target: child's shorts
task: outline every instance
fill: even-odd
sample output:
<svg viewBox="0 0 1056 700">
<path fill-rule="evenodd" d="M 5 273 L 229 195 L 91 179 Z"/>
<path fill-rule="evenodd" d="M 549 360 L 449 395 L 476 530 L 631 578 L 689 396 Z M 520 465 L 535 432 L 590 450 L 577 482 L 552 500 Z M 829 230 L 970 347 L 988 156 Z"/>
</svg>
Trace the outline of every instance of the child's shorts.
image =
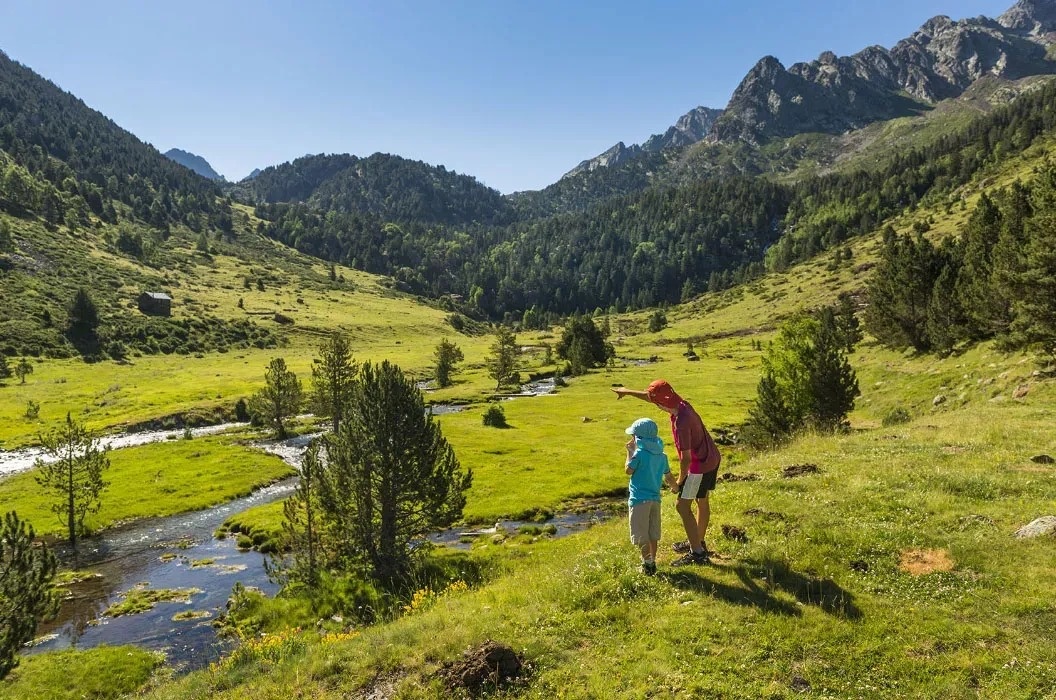
<svg viewBox="0 0 1056 700">
<path fill-rule="evenodd" d="M 629 510 L 629 521 L 631 541 L 635 546 L 641 546 L 652 542 L 659 541 L 661 534 L 661 501 L 644 501 L 631 506 Z"/>
</svg>

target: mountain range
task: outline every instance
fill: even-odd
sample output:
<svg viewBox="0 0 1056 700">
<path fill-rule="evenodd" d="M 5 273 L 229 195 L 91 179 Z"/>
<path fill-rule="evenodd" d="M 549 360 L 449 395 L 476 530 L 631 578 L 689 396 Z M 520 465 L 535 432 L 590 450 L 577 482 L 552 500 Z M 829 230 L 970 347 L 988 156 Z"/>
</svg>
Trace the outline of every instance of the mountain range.
<svg viewBox="0 0 1056 700">
<path fill-rule="evenodd" d="M 318 154 L 270 167 L 235 184 L 212 181 L 175 162 L 26 67 L 0 55 L 0 212 L 17 220 L 0 279 L 1 292 L 35 300 L 41 318 L 61 317 L 70 285 L 88 278 L 116 305 L 119 288 L 162 287 L 160 274 L 192 249 L 206 256 L 219 249 L 234 255 L 262 235 L 313 256 L 392 277 L 399 288 L 425 296 L 458 295 L 480 317 L 515 318 L 529 308 L 560 314 L 603 308 L 636 308 L 680 300 L 705 289 L 720 289 L 843 243 L 926 196 L 940 196 L 974 176 L 994 155 L 1020 152 L 1051 128 L 1055 88 L 1049 81 L 1056 0 L 1022 0 L 997 20 L 935 18 L 890 51 L 874 47 L 844 58 L 824 53 L 817 61 L 788 68 L 766 57 L 746 76 L 723 113 L 700 106 L 639 146 L 618 148 L 605 165 L 584 166 L 543 190 L 504 196 L 468 175 L 395 155 Z M 60 347 L 60 328 L 26 320 L 24 310 L 0 311 L 0 340 L 15 348 Z M 139 278 L 132 280 L 126 267 L 99 263 L 99 252 L 137 261 Z"/>
<path fill-rule="evenodd" d="M 757 147 L 774 140 L 808 133 L 841 134 L 880 121 L 926 113 L 939 102 L 959 97 L 974 83 L 985 76 L 1011 81 L 1030 76 L 1056 73 L 1051 47 L 1056 41 L 1056 3 L 1052 0 L 1021 0 L 995 20 L 984 17 L 956 20 L 941 15 L 928 20 L 919 30 L 889 49 L 873 45 L 851 56 L 839 57 L 827 50 L 814 61 L 785 67 L 775 56 L 764 56 L 744 77 L 723 110 L 698 107 L 681 118 L 662 135 L 655 135 L 640 146 L 621 142 L 570 170 L 562 179 L 572 178 L 604 168 L 624 166 L 643 155 L 669 149 L 685 149 L 695 144 L 734 145 L 742 142 Z"/>
</svg>

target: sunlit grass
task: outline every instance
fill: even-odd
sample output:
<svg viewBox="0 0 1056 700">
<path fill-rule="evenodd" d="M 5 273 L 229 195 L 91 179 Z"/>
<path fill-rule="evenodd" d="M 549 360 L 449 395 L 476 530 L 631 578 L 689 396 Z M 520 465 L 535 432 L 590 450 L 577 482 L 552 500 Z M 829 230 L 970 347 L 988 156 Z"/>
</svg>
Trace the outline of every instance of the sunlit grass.
<svg viewBox="0 0 1056 700">
<path fill-rule="evenodd" d="M 178 440 L 111 451 L 109 455 L 111 463 L 103 478 L 111 483 L 101 494 L 101 511 L 87 518 L 86 525 L 94 531 L 131 519 L 169 515 L 206 508 L 248 494 L 256 488 L 293 474 L 293 469 L 279 458 L 232 442 L 230 437 L 214 436 L 189 440 Z M 56 516 L 49 508 L 56 498 L 38 485 L 32 471 L 0 479 L 0 511 L 15 509 L 22 518 L 32 523 L 38 534 L 65 536 L 65 520 Z"/>
</svg>

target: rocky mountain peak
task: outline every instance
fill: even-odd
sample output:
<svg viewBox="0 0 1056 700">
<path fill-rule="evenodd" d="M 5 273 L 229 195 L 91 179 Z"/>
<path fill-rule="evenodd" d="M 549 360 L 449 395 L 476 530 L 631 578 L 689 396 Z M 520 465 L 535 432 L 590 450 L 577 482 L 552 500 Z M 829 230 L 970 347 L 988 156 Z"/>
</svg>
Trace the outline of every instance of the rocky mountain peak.
<svg viewBox="0 0 1056 700">
<path fill-rule="evenodd" d="M 705 138 L 718 118 L 722 114 L 722 110 L 698 106 L 680 118 L 662 134 L 654 134 L 641 145 L 626 146 L 622 141 L 594 158 L 585 160 L 563 176 L 567 178 L 586 172 L 591 172 L 600 167 L 609 167 L 622 164 L 645 153 L 655 153 L 670 148 L 682 148 L 698 142 Z"/>
<path fill-rule="evenodd" d="M 997 19 L 998 23 L 1006 28 L 1034 35 L 1042 35 L 1056 31 L 1056 0 L 1020 0 Z"/>
<path fill-rule="evenodd" d="M 600 167 L 609 167 L 621 164 L 639 155 L 642 147 L 635 145 L 628 147 L 621 141 L 596 157 L 582 161 L 574 168 L 563 176 L 563 178 L 574 176 L 586 172 L 591 172 Z"/>
<path fill-rule="evenodd" d="M 949 16 L 943 15 L 938 15 L 926 21 L 917 33 L 927 35 L 933 36 L 951 28 L 956 23 Z"/>
<path fill-rule="evenodd" d="M 747 74 L 734 93 L 724 115 L 718 120 L 709 138 L 724 142 L 743 141 L 754 143 L 811 132 L 837 133 L 860 128 L 869 123 L 919 113 L 940 100 L 957 97 L 979 78 L 992 77 L 1014 80 L 1028 76 L 1056 73 L 1056 62 L 1047 59 L 1046 50 L 1056 39 L 1056 0 L 1021 0 L 997 21 L 983 17 L 958 21 L 944 15 L 931 18 L 914 33 L 890 49 L 872 46 L 852 56 L 838 57 L 828 50 L 811 63 L 797 63 L 787 69 L 773 56 L 765 56 Z"/>
</svg>

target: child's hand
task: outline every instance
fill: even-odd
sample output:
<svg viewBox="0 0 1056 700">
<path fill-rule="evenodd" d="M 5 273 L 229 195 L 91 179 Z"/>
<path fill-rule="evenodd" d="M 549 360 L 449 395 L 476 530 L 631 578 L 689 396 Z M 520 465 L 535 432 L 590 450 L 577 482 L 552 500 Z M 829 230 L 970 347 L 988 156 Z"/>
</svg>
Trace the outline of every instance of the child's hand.
<svg viewBox="0 0 1056 700">
<path fill-rule="evenodd" d="M 636 448 L 636 441 L 633 436 L 625 445 L 628 454 L 633 454 Z"/>
</svg>

